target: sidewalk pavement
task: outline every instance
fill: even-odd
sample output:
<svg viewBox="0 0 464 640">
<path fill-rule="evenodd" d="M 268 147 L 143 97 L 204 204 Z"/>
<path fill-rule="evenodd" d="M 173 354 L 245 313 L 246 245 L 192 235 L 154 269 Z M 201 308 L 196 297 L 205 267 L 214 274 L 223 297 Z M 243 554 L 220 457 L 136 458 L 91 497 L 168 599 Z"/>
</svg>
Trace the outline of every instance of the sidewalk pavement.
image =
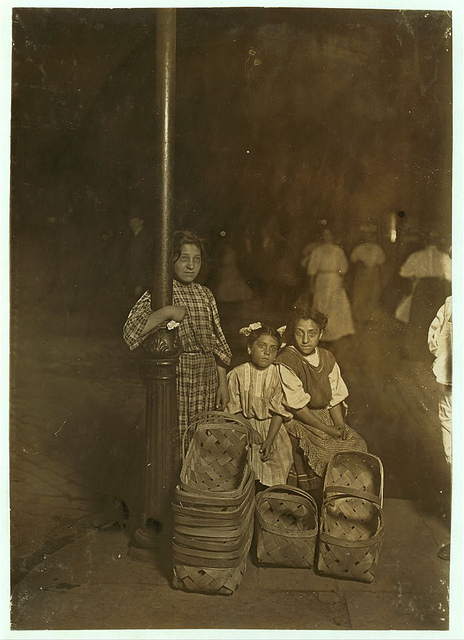
<svg viewBox="0 0 464 640">
<path fill-rule="evenodd" d="M 128 555 L 129 537 L 127 531 L 94 529 L 46 558 L 16 585 L 12 595 L 11 626 L 13 630 L 201 629 L 340 630 L 448 630 L 449 602 L 449 562 L 437 558 L 437 549 L 448 539 L 445 525 L 425 514 L 418 513 L 418 502 L 390 498 L 384 501 L 385 533 L 374 583 L 367 584 L 318 576 L 313 570 L 258 566 L 251 552 L 243 582 L 232 596 L 215 596 L 178 591 L 171 588 L 169 581 L 154 564 L 134 560 Z"/>
</svg>

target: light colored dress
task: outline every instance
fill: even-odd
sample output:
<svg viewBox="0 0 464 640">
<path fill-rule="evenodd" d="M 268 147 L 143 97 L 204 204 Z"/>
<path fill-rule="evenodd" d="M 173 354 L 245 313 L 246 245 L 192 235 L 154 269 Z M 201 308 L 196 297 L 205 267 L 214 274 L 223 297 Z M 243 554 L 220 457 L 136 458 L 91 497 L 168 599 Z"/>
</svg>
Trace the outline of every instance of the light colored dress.
<svg viewBox="0 0 464 640">
<path fill-rule="evenodd" d="M 414 300 L 419 300 L 419 305 L 423 305 L 424 298 L 429 312 L 424 314 L 424 309 L 419 307 L 417 315 L 423 322 L 424 327 L 429 325 L 435 310 L 442 302 L 445 297 L 449 295 L 447 285 L 451 280 L 452 270 L 450 257 L 434 245 L 429 245 L 424 249 L 411 253 L 401 267 L 399 273 L 401 277 L 413 280 L 411 293 L 402 299 L 395 312 L 395 317 L 405 324 L 409 324 L 414 310 Z"/>
<path fill-rule="evenodd" d="M 438 311 L 429 328 L 428 335 L 428 346 L 430 351 L 435 357 L 433 369 L 437 382 L 441 384 L 441 393 L 438 405 L 438 414 L 442 429 L 442 436 L 445 456 L 448 464 L 452 462 L 452 341 L 452 299 L 450 295 Z"/>
<path fill-rule="evenodd" d="M 278 368 L 273 364 L 262 370 L 257 368 L 249 361 L 234 368 L 228 375 L 228 379 L 230 398 L 226 411 L 232 414 L 241 413 L 248 419 L 253 427 L 262 437 L 264 441 L 268 434 L 269 428 L 273 414 L 281 415 L 286 421 L 293 416 L 282 406 L 282 389 Z M 252 466 L 256 477 L 263 485 L 270 486 L 286 483 L 293 460 L 291 443 L 284 425 L 282 425 L 274 441 L 270 459 L 266 462 L 262 462 L 259 452 L 260 444 L 252 445 Z"/>
<path fill-rule="evenodd" d="M 330 243 L 324 243 L 317 247 L 311 252 L 307 265 L 307 275 L 316 276 L 312 306 L 328 316 L 328 323 L 323 336 L 323 341 L 333 341 L 355 333 L 351 311 L 350 303 L 343 285 L 342 277 L 348 270 L 348 263 L 344 251 L 339 247 Z"/>
<path fill-rule="evenodd" d="M 353 287 L 352 308 L 354 319 L 361 323 L 368 323 L 377 309 L 382 292 L 382 276 L 380 268 L 385 262 L 386 258 L 383 250 L 378 244 L 370 242 L 363 242 L 355 247 L 351 253 L 350 258 L 351 262 L 356 263 L 356 273 Z"/>
<path fill-rule="evenodd" d="M 451 281 L 451 274 L 452 270 L 451 263 L 451 258 L 445 253 L 433 245 L 429 245 L 424 249 L 410 254 L 400 269 L 399 276 L 406 278 L 414 278 L 418 279 L 425 278 L 437 278 Z"/>
</svg>

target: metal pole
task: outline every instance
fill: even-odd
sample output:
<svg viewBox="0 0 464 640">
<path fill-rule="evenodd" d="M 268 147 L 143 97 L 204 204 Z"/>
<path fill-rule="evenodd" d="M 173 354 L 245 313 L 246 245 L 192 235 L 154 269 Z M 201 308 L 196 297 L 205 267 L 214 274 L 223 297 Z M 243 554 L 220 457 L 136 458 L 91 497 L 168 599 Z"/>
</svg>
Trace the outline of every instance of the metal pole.
<svg viewBox="0 0 464 640">
<path fill-rule="evenodd" d="M 160 155 L 160 174 L 159 179 L 161 212 L 154 212 L 154 224 L 155 240 L 158 244 L 154 257 L 154 281 L 152 291 L 152 309 L 171 304 L 172 298 L 172 271 L 171 248 L 174 189 L 175 95 L 176 61 L 176 9 L 157 9 L 156 76 L 158 137 L 157 141 Z"/>
<path fill-rule="evenodd" d="M 177 481 L 180 465 L 179 454 L 180 450 L 177 419 L 176 369 L 181 348 L 177 329 L 171 330 L 164 324 L 156 328 L 144 341 L 147 383 L 146 402 L 146 437 L 145 474 L 141 522 L 133 537 L 130 548 L 130 556 L 147 561 L 155 559 L 155 549 L 162 549 L 162 559 L 166 559 L 166 543 L 170 542 L 172 494 Z M 174 195 L 174 132 L 176 53 L 176 9 L 157 9 L 156 46 L 157 139 L 160 156 L 158 183 L 160 190 L 160 211 L 154 211 L 154 280 L 152 288 L 152 310 L 172 303 L 172 270 L 171 245 Z"/>
</svg>

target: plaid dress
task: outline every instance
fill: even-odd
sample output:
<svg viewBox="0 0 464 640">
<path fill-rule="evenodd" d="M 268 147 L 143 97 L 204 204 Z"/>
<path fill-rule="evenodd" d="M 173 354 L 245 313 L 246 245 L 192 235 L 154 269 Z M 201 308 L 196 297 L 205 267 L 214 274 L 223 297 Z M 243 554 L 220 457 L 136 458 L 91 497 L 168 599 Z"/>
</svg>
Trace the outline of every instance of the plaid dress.
<svg viewBox="0 0 464 640">
<path fill-rule="evenodd" d="M 218 359 L 225 367 L 230 364 L 232 355 L 222 329 L 215 299 L 210 289 L 195 282 L 186 285 L 174 280 L 172 305 L 184 306 L 187 312 L 179 327 L 179 336 L 183 349 L 177 367 L 177 389 L 178 421 L 181 441 L 186 430 L 199 412 L 215 410 L 218 381 L 216 363 Z M 142 343 L 146 336 L 140 336 L 151 313 L 151 295 L 147 290 L 132 308 L 123 329 L 123 337 L 130 349 L 134 350 Z"/>
</svg>

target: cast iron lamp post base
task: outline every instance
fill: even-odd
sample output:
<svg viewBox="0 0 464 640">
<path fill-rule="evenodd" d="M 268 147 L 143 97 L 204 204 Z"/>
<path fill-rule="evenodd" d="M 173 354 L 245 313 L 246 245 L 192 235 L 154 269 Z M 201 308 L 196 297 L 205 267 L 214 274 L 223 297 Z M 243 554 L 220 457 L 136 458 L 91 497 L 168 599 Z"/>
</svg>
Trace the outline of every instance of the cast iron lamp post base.
<svg viewBox="0 0 464 640">
<path fill-rule="evenodd" d="M 146 355 L 146 376 L 147 380 L 145 436 L 146 440 L 145 459 L 145 476 L 141 523 L 132 538 L 129 551 L 131 557 L 151 561 L 155 555 L 170 553 L 170 543 L 172 535 L 172 504 L 174 489 L 178 481 L 180 469 L 180 449 L 177 414 L 176 368 L 181 347 L 177 329 L 168 330 L 165 323 L 155 328 L 141 344 Z"/>
</svg>

